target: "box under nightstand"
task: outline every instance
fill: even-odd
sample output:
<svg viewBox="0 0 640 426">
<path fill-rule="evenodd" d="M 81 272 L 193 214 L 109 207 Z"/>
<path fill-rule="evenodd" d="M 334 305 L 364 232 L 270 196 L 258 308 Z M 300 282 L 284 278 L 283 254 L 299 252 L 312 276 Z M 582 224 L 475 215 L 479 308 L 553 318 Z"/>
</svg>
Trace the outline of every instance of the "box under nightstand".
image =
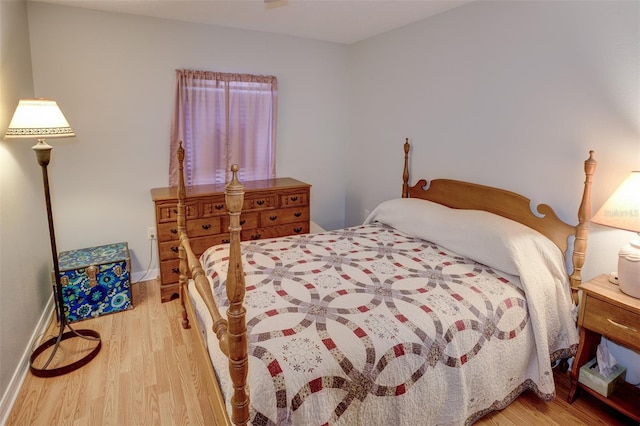
<svg viewBox="0 0 640 426">
<path fill-rule="evenodd" d="M 604 274 L 582 284 L 579 288 L 582 292 L 580 310 L 578 321 L 580 328 L 580 342 L 571 373 L 571 386 L 568 398 L 568 402 L 573 402 L 578 396 L 580 390 L 582 389 L 636 421 L 640 421 L 640 390 L 628 383 L 624 384 L 607 398 L 578 380 L 580 368 L 595 356 L 597 347 L 602 337 L 638 352 L 640 351 L 640 300 L 624 294 L 616 285 L 609 283 L 608 275 Z"/>
</svg>

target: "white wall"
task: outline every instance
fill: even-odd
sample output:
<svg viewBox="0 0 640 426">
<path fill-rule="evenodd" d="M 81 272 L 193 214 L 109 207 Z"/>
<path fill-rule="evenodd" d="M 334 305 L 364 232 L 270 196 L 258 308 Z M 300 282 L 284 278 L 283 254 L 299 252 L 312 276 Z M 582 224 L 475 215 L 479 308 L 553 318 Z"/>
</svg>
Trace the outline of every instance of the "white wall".
<svg viewBox="0 0 640 426">
<path fill-rule="evenodd" d="M 21 1 L 0 1 L 0 113 L 0 216 L 0 425 L 8 412 L 12 398 L 26 371 L 25 359 L 29 354 L 29 345 L 45 307 L 52 294 L 50 284 L 51 253 L 40 166 L 30 148 L 36 141 L 22 140 L 3 141 L 2 138 L 20 98 L 30 97 L 34 95 L 27 23 L 26 3 Z"/>
<path fill-rule="evenodd" d="M 277 75 L 279 82 L 277 157 L 277 175 L 296 178 L 312 184 L 312 219 L 328 229 L 344 224 L 344 165 L 342 153 L 347 134 L 347 46 L 217 27 L 38 3 L 28 3 L 35 95 L 56 99 L 77 134 L 77 138 L 56 140 L 50 171 L 59 251 L 121 241 L 129 241 L 133 273 L 144 271 L 148 266 L 150 248 L 146 229 L 154 224 L 154 211 L 149 192 L 150 188 L 168 186 L 169 134 L 175 87 L 175 69 L 184 68 Z M 157 266 L 154 253 L 152 268 Z"/>
<path fill-rule="evenodd" d="M 594 180 L 592 205 L 595 212 L 631 170 L 640 170 L 640 2 L 526 2 L 495 1 L 473 3 L 350 46 L 350 68 L 351 134 L 347 157 L 347 225 L 359 224 L 365 212 L 384 199 L 400 196 L 404 137 L 412 141 L 412 179 L 448 177 L 506 188 L 529 196 L 536 203 L 550 203 L 564 221 L 576 223 L 584 176 L 583 163 L 592 148 L 599 163 Z M 616 269 L 617 251 L 634 234 L 592 225 L 584 274 L 585 279 Z M 639 358 L 621 355 L 634 370 L 627 379 L 640 383 Z"/>
</svg>

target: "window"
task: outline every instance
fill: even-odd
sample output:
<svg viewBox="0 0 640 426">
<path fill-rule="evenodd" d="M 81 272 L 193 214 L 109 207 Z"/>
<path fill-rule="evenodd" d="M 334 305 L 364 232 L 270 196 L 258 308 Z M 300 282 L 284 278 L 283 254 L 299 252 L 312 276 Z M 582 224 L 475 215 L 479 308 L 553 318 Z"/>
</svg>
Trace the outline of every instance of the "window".
<svg viewBox="0 0 640 426">
<path fill-rule="evenodd" d="M 186 70 L 176 70 L 176 96 L 171 134 L 169 184 L 175 186 L 178 181 L 178 165 L 174 154 L 181 140 L 185 151 L 185 181 L 187 185 L 194 185 L 227 182 L 230 178 L 230 164 L 240 164 L 240 178 L 245 181 L 275 178 L 275 154 L 277 106 L 277 79 L 273 76 L 266 76 Z"/>
</svg>

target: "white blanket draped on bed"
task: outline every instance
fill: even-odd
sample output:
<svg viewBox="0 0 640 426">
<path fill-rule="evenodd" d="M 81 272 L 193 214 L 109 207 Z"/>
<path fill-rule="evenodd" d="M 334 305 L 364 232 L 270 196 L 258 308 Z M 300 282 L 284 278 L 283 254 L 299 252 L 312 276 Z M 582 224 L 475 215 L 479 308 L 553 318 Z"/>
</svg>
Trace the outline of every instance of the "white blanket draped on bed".
<svg viewBox="0 0 640 426">
<path fill-rule="evenodd" d="M 379 221 L 409 234 L 441 245 L 457 253 L 507 273 L 519 276 L 526 295 L 533 328 L 539 365 L 545 365 L 550 355 L 560 349 L 557 345 L 577 348 L 579 337 L 572 314 L 574 307 L 569 289 L 568 276 L 564 268 L 564 260 L 561 252 L 557 246 L 538 232 L 521 224 L 484 211 L 452 209 L 439 204 L 416 199 L 396 199 L 382 203 L 364 222 Z M 543 393 L 550 394 L 554 392 L 553 378 L 549 371 L 542 369 L 536 382 Z"/>
<path fill-rule="evenodd" d="M 571 303 L 560 251 L 537 232 L 497 216 L 474 211 L 470 228 L 447 209 L 425 201 L 403 199 L 380 204 L 363 226 L 318 234 L 242 243 L 247 290 L 246 301 L 250 363 L 249 384 L 252 424 L 342 424 L 346 425 L 393 424 L 468 424 L 492 410 L 503 408 L 528 387 L 547 400 L 555 395 L 550 360 L 575 353 L 578 337 L 571 315 Z M 223 316 L 227 303 L 224 285 L 227 270 L 228 246 L 217 246 L 204 253 L 201 259 Z M 206 342 L 224 394 L 231 394 L 226 358 L 220 353 L 215 336 L 209 331 Z M 190 284 L 190 295 L 198 312 L 206 312 L 200 298 Z M 211 318 L 201 314 L 198 320 L 203 330 L 211 330 Z M 460 254 L 479 260 L 485 264 L 477 263 Z"/>
</svg>

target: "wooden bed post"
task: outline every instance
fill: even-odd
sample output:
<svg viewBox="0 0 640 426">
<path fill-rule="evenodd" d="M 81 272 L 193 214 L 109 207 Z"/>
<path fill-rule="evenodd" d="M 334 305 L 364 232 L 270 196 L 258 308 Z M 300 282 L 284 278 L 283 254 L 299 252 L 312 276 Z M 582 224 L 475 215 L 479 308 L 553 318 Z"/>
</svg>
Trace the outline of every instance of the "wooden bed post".
<svg viewBox="0 0 640 426">
<path fill-rule="evenodd" d="M 406 138 L 404 145 L 404 162 L 403 177 L 402 194 L 402 198 L 408 198 L 409 178 L 409 167 L 408 163 L 409 159 L 408 158 L 410 148 L 409 139 L 410 138 Z"/>
<path fill-rule="evenodd" d="M 178 174 L 179 178 L 178 191 L 177 220 L 178 236 L 182 233 L 186 233 L 186 207 L 185 205 L 186 191 L 184 180 L 183 168 L 184 154 L 185 152 L 182 146 L 182 141 L 180 141 L 177 151 L 178 164 L 179 170 Z M 185 306 L 185 297 L 187 297 L 188 268 L 185 249 L 181 243 L 178 248 L 179 266 L 179 291 L 181 322 L 184 329 L 190 328 L 189 322 Z"/>
<path fill-rule="evenodd" d="M 229 269 L 227 279 L 227 295 L 230 305 L 227 314 L 228 320 L 222 317 L 215 302 L 210 283 L 198 258 L 193 251 L 187 234 L 186 193 L 183 171 L 184 150 L 181 142 L 177 152 L 179 167 L 179 176 L 177 213 L 178 233 L 180 244 L 178 253 L 180 261 L 179 291 L 182 310 L 182 326 L 188 329 L 189 323 L 185 307 L 189 296 L 188 291 L 189 277 L 191 278 L 212 319 L 212 331 L 216 334 L 221 351 L 229 358 L 229 368 L 234 390 L 231 400 L 231 421 L 238 425 L 246 425 L 249 420 L 249 398 L 246 387 L 248 372 L 248 350 L 246 332 L 246 312 L 243 306 L 245 291 L 245 283 L 240 248 L 240 216 L 244 198 L 244 188 L 237 179 L 238 165 L 230 167 L 233 174 L 232 180 L 225 188 L 225 198 L 230 217 L 230 242 Z M 221 393 L 219 389 L 213 399 L 219 404 L 220 412 L 226 412 Z M 203 357 L 208 360 L 207 347 L 202 345 Z M 215 374 L 212 368 L 211 377 L 215 382 Z"/>
<path fill-rule="evenodd" d="M 588 223 L 591 217 L 591 193 L 592 177 L 595 172 L 597 161 L 593 158 L 594 152 L 592 149 L 589 153 L 589 158 L 584 162 L 585 181 L 582 199 L 578 213 L 579 224 L 576 226 L 575 239 L 572 259 L 573 269 L 570 279 L 572 294 L 575 303 L 578 303 L 577 296 L 578 287 L 581 283 L 582 279 L 581 271 L 584 264 L 587 247 L 588 227 Z"/>
<path fill-rule="evenodd" d="M 239 167 L 235 164 L 231 166 L 232 180 L 225 186 L 225 198 L 230 217 L 230 241 L 229 268 L 227 276 L 227 295 L 230 305 L 227 311 L 228 325 L 229 362 L 230 374 L 234 388 L 234 393 L 231 400 L 232 410 L 232 422 L 239 425 L 243 425 L 249 422 L 249 397 L 245 387 L 248 373 L 248 355 L 246 329 L 246 311 L 243 305 L 245 293 L 245 285 L 240 246 L 240 216 L 244 199 L 244 188 L 238 179 L 237 174 Z"/>
</svg>

